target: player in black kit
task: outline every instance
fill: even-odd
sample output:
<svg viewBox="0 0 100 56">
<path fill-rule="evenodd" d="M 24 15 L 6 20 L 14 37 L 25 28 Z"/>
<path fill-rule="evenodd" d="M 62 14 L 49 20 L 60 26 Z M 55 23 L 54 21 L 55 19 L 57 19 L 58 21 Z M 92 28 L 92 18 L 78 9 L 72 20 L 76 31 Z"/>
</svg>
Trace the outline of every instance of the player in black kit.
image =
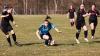
<svg viewBox="0 0 100 56">
<path fill-rule="evenodd" d="M 74 26 L 75 18 L 75 10 L 71 4 L 70 7 L 68 11 L 68 14 L 70 21 L 71 26 Z"/>
<path fill-rule="evenodd" d="M 85 17 L 87 16 L 87 12 L 86 14 L 84 6 L 85 5 L 81 4 L 79 9 L 78 9 L 77 13 L 76 26 L 77 31 L 76 34 L 76 41 L 78 45 L 80 43 L 78 39 L 81 31 L 81 28 L 83 28 L 84 32 L 84 38 L 85 36 L 84 40 L 87 42 L 88 42 L 87 35 L 88 37 L 88 32 L 85 22 Z"/>
<path fill-rule="evenodd" d="M 0 24 L 1 28 L 2 31 L 5 35 L 10 46 L 12 46 L 10 38 L 10 34 L 11 34 L 15 44 L 18 45 L 19 45 L 16 40 L 16 36 L 15 32 L 14 32 L 12 27 L 10 23 L 10 20 L 17 28 L 17 25 L 16 25 L 12 15 L 12 8 L 7 8 L 3 10 L 2 14 L 1 18 L 2 16 L 1 25 Z"/>
<path fill-rule="evenodd" d="M 99 15 L 99 11 L 96 9 L 96 5 L 94 3 L 91 8 L 88 12 L 88 13 L 90 17 L 89 18 L 89 22 L 91 29 L 92 40 L 94 38 L 95 30 L 98 22 L 97 17 Z"/>
</svg>

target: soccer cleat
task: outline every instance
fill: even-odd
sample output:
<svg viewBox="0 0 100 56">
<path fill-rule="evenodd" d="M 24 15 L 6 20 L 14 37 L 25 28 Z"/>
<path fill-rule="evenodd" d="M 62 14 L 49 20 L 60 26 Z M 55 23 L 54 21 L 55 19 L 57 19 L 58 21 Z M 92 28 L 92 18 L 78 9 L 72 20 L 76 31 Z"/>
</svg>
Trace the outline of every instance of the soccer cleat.
<svg viewBox="0 0 100 56">
<path fill-rule="evenodd" d="M 50 44 L 52 47 L 55 43 L 55 41 L 53 39 Z"/>
<path fill-rule="evenodd" d="M 79 44 L 80 44 L 80 42 L 77 38 L 76 40 L 76 43 Z"/>
<path fill-rule="evenodd" d="M 48 47 L 48 45 L 43 45 L 46 47 Z"/>
<path fill-rule="evenodd" d="M 88 42 L 90 41 L 86 38 L 83 39 L 87 42 Z"/>
</svg>

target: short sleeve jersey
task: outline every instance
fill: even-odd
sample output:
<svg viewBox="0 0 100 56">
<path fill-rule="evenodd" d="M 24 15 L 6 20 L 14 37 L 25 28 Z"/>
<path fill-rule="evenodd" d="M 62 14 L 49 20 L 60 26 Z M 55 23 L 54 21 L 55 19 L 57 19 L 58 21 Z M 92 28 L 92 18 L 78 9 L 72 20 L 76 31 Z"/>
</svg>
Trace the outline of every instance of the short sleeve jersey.
<svg viewBox="0 0 100 56">
<path fill-rule="evenodd" d="M 49 23 L 48 26 L 44 26 L 46 25 L 42 24 L 39 29 L 40 34 L 45 34 L 49 33 L 49 32 L 52 28 L 56 28 L 55 27 L 52 23 Z"/>
</svg>

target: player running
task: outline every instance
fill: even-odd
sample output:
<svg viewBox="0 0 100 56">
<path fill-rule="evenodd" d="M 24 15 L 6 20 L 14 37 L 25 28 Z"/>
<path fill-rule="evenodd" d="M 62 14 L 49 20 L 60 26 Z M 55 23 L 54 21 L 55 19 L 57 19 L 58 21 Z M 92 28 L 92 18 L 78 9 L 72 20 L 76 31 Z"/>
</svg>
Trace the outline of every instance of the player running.
<svg viewBox="0 0 100 56">
<path fill-rule="evenodd" d="M 17 41 L 16 40 L 16 36 L 15 32 L 14 32 L 12 27 L 10 23 L 10 21 L 16 26 L 18 25 L 16 25 L 11 12 L 12 12 L 12 9 L 10 8 L 5 8 L 2 13 L 2 14 L 1 18 L 2 16 L 1 22 L 1 26 L 0 24 L 2 32 L 4 33 L 10 46 L 12 46 L 10 38 L 10 34 L 11 34 L 15 44 L 18 45 Z"/>
<path fill-rule="evenodd" d="M 70 21 L 71 26 L 74 26 L 75 18 L 75 10 L 71 4 L 70 7 L 68 11 L 68 14 Z"/>
<path fill-rule="evenodd" d="M 54 45 L 54 42 L 50 33 L 49 32 L 52 28 L 56 30 L 56 31 L 60 33 L 61 31 L 58 30 L 54 25 L 55 24 L 53 24 L 47 20 L 44 20 L 43 24 L 42 24 L 36 32 L 37 37 L 40 39 L 46 40 L 45 41 L 45 46 Z"/>
<path fill-rule="evenodd" d="M 96 9 L 96 5 L 93 4 L 91 8 L 88 12 L 90 17 L 89 18 L 89 22 L 91 29 L 92 40 L 94 38 L 95 30 L 98 23 L 97 16 L 100 15 L 98 10 Z"/>
<path fill-rule="evenodd" d="M 76 41 L 78 45 L 80 42 L 78 39 L 79 39 L 79 37 L 81 30 L 81 26 L 83 28 L 84 32 L 84 38 L 85 36 L 84 40 L 87 42 L 88 42 L 87 35 L 88 37 L 88 32 L 85 21 L 85 18 L 87 15 L 85 11 L 84 5 L 82 4 L 81 3 L 79 10 L 78 9 L 77 13 L 76 26 L 77 31 L 76 34 Z"/>
</svg>

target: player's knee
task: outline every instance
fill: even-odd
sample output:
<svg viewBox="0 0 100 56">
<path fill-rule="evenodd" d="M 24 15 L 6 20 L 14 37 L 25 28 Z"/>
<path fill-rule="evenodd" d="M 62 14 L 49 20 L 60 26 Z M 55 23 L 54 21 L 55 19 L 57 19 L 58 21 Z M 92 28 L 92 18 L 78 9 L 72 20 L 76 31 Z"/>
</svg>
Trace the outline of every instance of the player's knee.
<svg viewBox="0 0 100 56">
<path fill-rule="evenodd" d="M 94 28 L 94 24 L 92 23 L 91 22 L 90 26 L 93 31 Z"/>
<path fill-rule="evenodd" d="M 81 31 L 82 30 L 77 30 L 77 33 L 80 33 Z"/>
<path fill-rule="evenodd" d="M 9 38 L 9 35 L 6 35 L 6 38 Z"/>
<path fill-rule="evenodd" d="M 13 34 L 15 33 L 12 29 L 10 33 Z"/>
<path fill-rule="evenodd" d="M 48 40 L 49 38 L 49 36 L 47 35 L 43 35 L 43 39 Z"/>
<path fill-rule="evenodd" d="M 85 26 L 83 26 L 84 31 L 87 31 L 87 27 Z"/>
<path fill-rule="evenodd" d="M 84 30 L 84 31 L 88 31 L 86 27 Z"/>
<path fill-rule="evenodd" d="M 94 26 L 92 26 L 91 29 L 94 30 Z"/>
</svg>

